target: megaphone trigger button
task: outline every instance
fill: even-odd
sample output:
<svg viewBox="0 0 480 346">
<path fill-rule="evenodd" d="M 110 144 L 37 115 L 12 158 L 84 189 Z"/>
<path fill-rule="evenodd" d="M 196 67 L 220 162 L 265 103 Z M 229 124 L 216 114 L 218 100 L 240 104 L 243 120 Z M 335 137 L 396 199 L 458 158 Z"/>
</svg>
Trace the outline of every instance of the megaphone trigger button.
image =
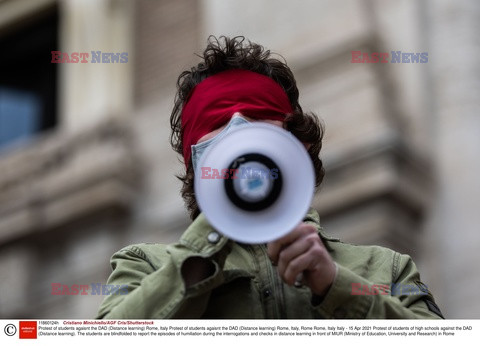
<svg viewBox="0 0 480 346">
<path fill-rule="evenodd" d="M 209 243 L 214 244 L 218 243 L 221 237 L 219 233 L 215 231 L 211 231 L 207 236 L 207 239 Z"/>
</svg>

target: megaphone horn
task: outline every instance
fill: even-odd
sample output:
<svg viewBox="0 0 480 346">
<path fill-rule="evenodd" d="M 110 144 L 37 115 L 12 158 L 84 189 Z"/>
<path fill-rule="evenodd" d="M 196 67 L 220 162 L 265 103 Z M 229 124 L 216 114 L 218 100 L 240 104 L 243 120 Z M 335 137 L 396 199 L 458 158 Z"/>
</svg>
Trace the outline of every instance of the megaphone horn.
<svg viewBox="0 0 480 346">
<path fill-rule="evenodd" d="M 308 153 L 302 143 L 289 132 L 277 126 L 264 123 L 250 123 L 235 129 L 206 150 L 199 162 L 200 172 L 210 171 L 218 173 L 212 178 L 196 172 L 194 185 L 197 202 L 201 211 L 209 222 L 215 229 L 229 238 L 238 242 L 254 244 L 270 242 L 281 237 L 291 231 L 300 223 L 310 207 L 314 191 L 314 169 Z"/>
</svg>

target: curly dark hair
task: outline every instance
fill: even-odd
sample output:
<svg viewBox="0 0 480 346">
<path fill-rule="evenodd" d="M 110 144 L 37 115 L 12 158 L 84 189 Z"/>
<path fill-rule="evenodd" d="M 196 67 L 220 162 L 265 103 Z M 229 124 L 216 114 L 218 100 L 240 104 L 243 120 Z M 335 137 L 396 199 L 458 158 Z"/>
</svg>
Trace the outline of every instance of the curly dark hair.
<svg viewBox="0 0 480 346">
<path fill-rule="evenodd" d="M 172 132 L 170 138 L 170 142 L 174 150 L 179 154 L 183 154 L 182 131 L 182 122 L 181 117 L 183 106 L 188 100 L 195 86 L 208 77 L 220 72 L 231 69 L 240 69 L 249 70 L 270 77 L 280 85 L 286 93 L 292 106 L 293 113 L 287 115 L 284 124 L 284 128 L 289 131 L 302 142 L 310 145 L 308 152 L 313 163 L 316 177 L 316 188 L 320 185 L 325 174 L 322 162 L 319 157 L 324 133 L 323 125 L 314 113 L 304 113 L 298 101 L 299 92 L 292 72 L 282 57 L 275 58 L 271 52 L 260 45 L 249 41 L 242 36 L 230 38 L 223 36 L 217 38 L 210 35 L 206 49 L 200 57 L 203 61 L 189 70 L 183 71 L 177 79 L 177 92 L 170 120 Z M 178 177 L 183 183 L 181 193 L 188 211 L 192 220 L 198 216 L 200 211 L 196 202 L 194 190 L 194 172 L 190 161 L 184 175 Z"/>
</svg>

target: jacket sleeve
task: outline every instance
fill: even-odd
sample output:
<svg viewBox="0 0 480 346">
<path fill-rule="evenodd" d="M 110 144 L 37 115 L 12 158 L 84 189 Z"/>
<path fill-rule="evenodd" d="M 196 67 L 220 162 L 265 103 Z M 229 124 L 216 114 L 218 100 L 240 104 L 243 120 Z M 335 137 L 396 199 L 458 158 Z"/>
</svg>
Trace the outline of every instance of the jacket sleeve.
<svg viewBox="0 0 480 346">
<path fill-rule="evenodd" d="M 443 317 L 431 294 L 425 285 L 421 283 L 419 273 L 412 259 L 408 256 L 395 253 L 392 267 L 393 278 L 391 284 L 377 285 L 345 267 L 337 264 L 337 275 L 326 296 L 316 307 L 318 314 L 323 318 L 372 319 L 439 319 Z M 379 286 L 379 290 L 374 288 Z"/>
<path fill-rule="evenodd" d="M 154 319 L 177 318 L 199 318 L 203 313 L 208 302 L 211 291 L 223 283 L 223 262 L 229 251 L 229 241 L 224 237 L 213 237 L 214 241 L 208 241 L 208 237 L 212 230 L 201 214 L 185 232 L 178 243 L 166 247 L 166 255 L 160 257 L 161 259 L 154 264 L 138 246 L 130 246 L 114 254 L 111 261 L 113 271 L 108 280 L 109 285 L 119 285 L 125 289 L 120 289 L 118 294 L 107 296 L 100 307 L 96 318 L 111 319 Z M 215 271 L 211 276 L 200 282 L 186 289 L 181 273 L 182 265 L 186 259 L 197 256 L 207 258 L 213 261 Z"/>
</svg>

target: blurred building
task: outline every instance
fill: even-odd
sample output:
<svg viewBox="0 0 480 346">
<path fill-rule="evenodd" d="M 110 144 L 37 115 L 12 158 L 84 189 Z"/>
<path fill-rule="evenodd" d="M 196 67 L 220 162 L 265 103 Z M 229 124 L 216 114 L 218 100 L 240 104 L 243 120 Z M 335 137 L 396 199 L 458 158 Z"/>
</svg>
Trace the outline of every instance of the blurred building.
<svg viewBox="0 0 480 346">
<path fill-rule="evenodd" d="M 411 255 L 447 318 L 479 318 L 480 300 L 473 289 L 480 284 L 476 263 L 480 260 L 479 245 L 480 165 L 479 70 L 477 62 L 479 54 L 480 4 L 476 1 L 390 1 L 370 0 L 358 1 L 310 0 L 299 3 L 285 0 L 241 1 L 203 0 L 0 0 L 0 318 L 92 318 L 103 297 L 98 295 L 52 295 L 52 284 L 79 285 L 104 284 L 110 272 L 109 257 L 118 249 L 135 242 L 175 242 L 189 222 L 179 194 L 180 182 L 174 177 L 183 169 L 169 145 L 169 119 L 178 74 L 196 63 L 209 35 L 243 35 L 284 56 L 297 77 L 303 109 L 315 112 L 325 121 L 326 133 L 322 157 L 328 174 L 314 202 L 326 231 L 351 243 L 384 245 Z M 127 61 L 90 63 L 52 63 L 52 51 L 89 54 L 104 53 L 126 53 Z M 364 53 L 389 52 L 389 63 L 352 63 L 352 50 Z M 428 53 L 428 61 L 391 63 L 392 52 Z"/>
</svg>

